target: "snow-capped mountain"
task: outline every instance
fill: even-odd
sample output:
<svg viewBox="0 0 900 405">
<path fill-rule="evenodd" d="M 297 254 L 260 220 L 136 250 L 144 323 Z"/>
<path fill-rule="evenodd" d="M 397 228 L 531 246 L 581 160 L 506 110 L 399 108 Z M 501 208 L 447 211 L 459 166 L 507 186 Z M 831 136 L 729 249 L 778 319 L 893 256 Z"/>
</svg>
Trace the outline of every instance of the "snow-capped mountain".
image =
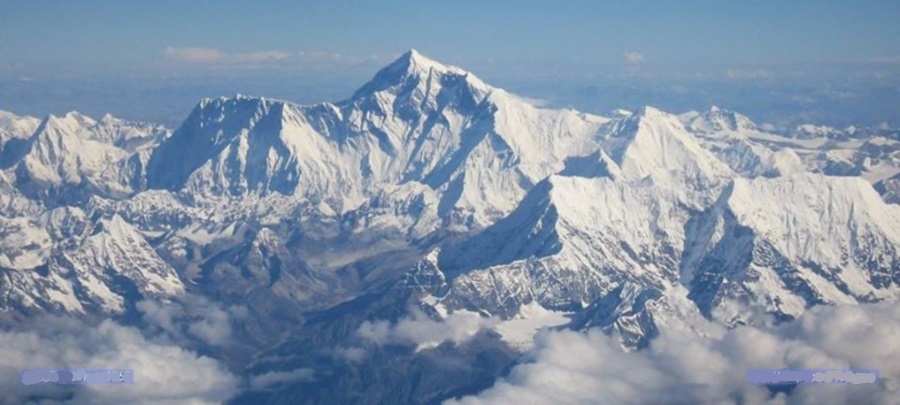
<svg viewBox="0 0 900 405">
<path fill-rule="evenodd" d="M 147 148 L 166 137 L 168 132 L 162 127 L 149 124 L 127 122 L 107 115 L 99 122 L 74 111 L 60 117 L 49 115 L 21 145 L 4 156 L 15 170 L 8 176 L 15 179 L 20 191 L 34 198 L 54 205 L 81 202 L 92 195 L 124 197 L 143 187 L 143 168 L 148 156 Z"/>
<path fill-rule="evenodd" d="M 27 143 L 27 138 L 36 130 L 40 123 L 38 118 L 26 116 L 19 116 L 12 113 L 0 110 L 0 169 L 4 169 L 14 164 L 14 157 L 20 155 L 22 149 Z"/>
<path fill-rule="evenodd" d="M 238 358 L 255 362 L 246 370 L 325 368 L 335 377 L 320 384 L 374 390 L 376 398 L 408 400 L 410 394 L 361 385 L 346 359 L 374 374 L 402 368 L 426 377 L 439 356 L 481 359 L 491 376 L 504 372 L 539 327 L 600 328 L 633 349 L 645 346 L 662 330 L 676 328 L 704 335 L 708 324 L 770 323 L 795 318 L 813 305 L 897 300 L 900 280 L 900 207 L 897 200 L 900 171 L 900 141 L 861 130 L 832 131 L 810 126 L 797 133 L 773 133 L 738 113 L 720 108 L 675 115 L 649 107 L 602 116 L 535 106 L 526 99 L 487 84 L 470 73 L 409 50 L 343 101 L 310 105 L 242 95 L 201 100 L 177 130 L 105 116 L 98 121 L 74 112 L 41 120 L 0 113 L 0 309 L 6 314 L 67 313 L 85 317 L 134 315 L 138 300 L 169 301 L 195 294 L 225 306 L 241 303 L 236 332 L 248 340 Z M 368 362 L 354 351 L 361 342 L 404 333 L 390 329 L 419 321 L 473 327 L 449 345 L 402 336 L 410 350 L 396 359 L 389 348 L 373 351 L 384 364 Z M 323 398 L 323 391 L 289 384 L 259 393 L 284 398 Z M 439 379 L 424 385 L 422 398 L 444 398 L 464 388 Z M 471 374 L 458 379 L 473 384 Z"/>
<path fill-rule="evenodd" d="M 727 323 L 744 322 L 761 312 L 794 318 L 813 304 L 877 301 L 896 298 L 900 292 L 900 257 L 897 250 L 900 239 L 900 206 L 885 203 L 865 179 L 801 174 L 777 179 L 736 179 L 724 192 L 717 203 L 688 226 L 691 253 L 682 263 L 685 283 L 691 286 L 691 297 L 705 314 Z"/>
<path fill-rule="evenodd" d="M 900 267 L 898 228 L 899 206 L 885 203 L 864 179 L 801 174 L 773 179 L 734 179 L 703 213 L 692 209 L 688 202 L 658 186 L 635 186 L 603 179 L 583 179 L 575 177 L 552 177 L 532 191 L 515 212 L 455 249 L 445 249 L 440 269 L 453 279 L 443 305 L 505 316 L 515 315 L 523 305 L 534 300 L 551 309 L 576 308 L 606 297 L 622 285 L 638 291 L 628 296 L 633 300 L 651 293 L 651 299 L 669 295 L 666 300 L 684 300 L 679 287 L 705 315 L 727 324 L 765 322 L 765 313 L 792 319 L 814 304 L 895 300 L 900 290 L 897 283 Z"/>
<path fill-rule="evenodd" d="M 99 142 L 84 135 L 84 130 L 95 124 L 93 120 L 75 113 L 71 113 L 61 117 L 49 116 L 29 140 L 30 144 L 27 152 L 18 163 L 16 172 L 17 180 L 27 190 L 37 195 L 42 192 L 50 193 L 61 188 L 94 187 L 101 189 L 107 188 L 114 192 L 125 192 L 123 181 L 115 170 L 120 162 L 127 159 L 127 152 L 112 145 Z"/>
<path fill-rule="evenodd" d="M 715 188 L 734 175 L 730 169 L 707 150 L 703 149 L 697 140 L 688 133 L 676 117 L 646 106 L 642 111 L 610 125 L 602 146 L 604 151 L 619 166 L 622 179 L 631 182 L 649 181 L 655 184 L 681 189 L 696 189 Z"/>
<path fill-rule="evenodd" d="M 808 124 L 800 125 L 794 128 L 790 131 L 790 135 L 795 138 L 806 139 L 826 138 L 831 139 L 846 139 L 847 137 L 843 131 L 831 127 Z"/>
<path fill-rule="evenodd" d="M 877 183 L 875 185 L 876 190 L 881 194 L 886 202 L 896 204 L 900 204 L 900 173 L 892 177 L 881 180 Z"/>
<path fill-rule="evenodd" d="M 25 138 L 32 134 L 40 123 L 38 118 L 27 116 L 19 116 L 10 112 L 4 111 L 0 111 L 0 131 L 3 135 L 3 139 L 6 140 L 10 138 Z"/>
<path fill-rule="evenodd" d="M 56 311 L 93 315 L 123 313 L 139 299 L 146 297 L 170 297 L 183 292 L 184 287 L 176 271 L 158 256 L 143 235 L 119 217 L 93 222 L 81 209 L 66 207 L 48 211 L 33 219 L 23 218 L 3 219 L 2 252 L 0 256 L 2 275 L 0 310 L 16 310 L 32 313 L 39 310 Z"/>
<path fill-rule="evenodd" d="M 716 106 L 712 106 L 709 110 L 701 114 L 695 114 L 688 115 L 688 126 L 693 132 L 708 133 L 717 133 L 725 131 L 732 131 L 736 132 L 745 131 L 753 131 L 757 130 L 756 124 L 747 117 L 736 112 L 720 108 Z"/>
<path fill-rule="evenodd" d="M 683 225 L 687 220 L 690 206 L 674 192 L 661 187 L 649 185 L 637 186 L 604 178 L 586 178 L 553 176 L 533 189 L 516 211 L 480 234 L 452 248 L 442 250 L 440 268 L 453 278 L 448 298 L 452 306 L 469 307 L 504 316 L 510 316 L 518 312 L 520 306 L 534 300 L 548 308 L 571 309 L 593 301 L 625 283 L 664 289 L 679 277 L 678 264 L 684 242 Z"/>
<path fill-rule="evenodd" d="M 700 140 L 701 144 L 743 177 L 771 177 L 806 172 L 814 172 L 838 176 L 860 176 L 874 184 L 900 173 L 900 142 L 864 128 L 853 127 L 841 130 L 828 127 L 800 126 L 807 129 L 804 136 L 798 136 L 796 132 L 778 134 L 762 130 L 746 117 L 731 111 L 714 107 L 704 113 L 690 112 L 679 116 L 689 130 Z"/>
<path fill-rule="evenodd" d="M 202 101 L 183 125 L 153 153 L 147 168 L 148 187 L 201 194 L 235 195 L 276 193 L 323 203 L 337 214 L 354 210 L 387 186 L 414 182 L 428 186 L 439 200 L 438 209 L 441 218 L 454 218 L 455 222 L 483 225 L 512 210 L 525 191 L 541 179 L 561 169 L 565 158 L 581 150 L 590 150 L 599 126 L 608 120 L 571 110 L 542 110 L 502 90 L 488 86 L 469 72 L 431 60 L 412 50 L 382 70 L 348 100 L 311 106 L 300 106 L 281 101 L 241 96 Z"/>
</svg>

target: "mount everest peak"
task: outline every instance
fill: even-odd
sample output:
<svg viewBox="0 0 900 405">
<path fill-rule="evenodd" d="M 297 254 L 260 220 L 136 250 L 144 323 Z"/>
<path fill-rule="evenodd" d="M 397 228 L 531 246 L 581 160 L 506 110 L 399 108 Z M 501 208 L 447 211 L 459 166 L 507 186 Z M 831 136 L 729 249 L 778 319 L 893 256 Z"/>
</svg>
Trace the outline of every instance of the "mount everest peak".
<svg viewBox="0 0 900 405">
<path fill-rule="evenodd" d="M 355 92 L 353 98 L 364 98 L 378 92 L 388 91 L 396 93 L 400 93 L 424 86 L 426 97 L 439 94 L 442 87 L 446 85 L 453 87 L 463 87 L 472 92 L 483 96 L 493 89 L 470 73 L 456 66 L 445 65 L 427 57 L 412 48 L 406 52 L 393 62 L 376 73 L 372 80 L 365 84 Z"/>
</svg>

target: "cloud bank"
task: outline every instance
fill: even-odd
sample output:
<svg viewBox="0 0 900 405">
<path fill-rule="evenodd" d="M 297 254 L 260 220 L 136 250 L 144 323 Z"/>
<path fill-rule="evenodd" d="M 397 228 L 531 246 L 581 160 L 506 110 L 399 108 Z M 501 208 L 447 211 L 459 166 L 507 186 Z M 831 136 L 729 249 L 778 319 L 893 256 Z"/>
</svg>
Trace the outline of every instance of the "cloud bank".
<svg viewBox="0 0 900 405">
<path fill-rule="evenodd" d="M 900 395 L 900 316 L 900 305 L 887 303 L 874 305 L 813 308 L 793 323 L 770 329 L 740 327 L 726 333 L 722 338 L 710 339 L 664 333 L 645 351 L 625 352 L 614 339 L 598 331 L 590 331 L 586 334 L 569 331 L 538 334 L 536 345 L 527 362 L 516 366 L 507 377 L 499 379 L 493 387 L 477 395 L 448 402 L 454 404 L 530 403 L 601 403 L 619 404 L 642 403 L 769 403 L 792 404 L 823 403 L 896 403 Z M 800 385 L 793 392 L 773 395 L 765 388 L 746 383 L 747 368 L 838 368 L 879 369 L 881 378 L 876 384 L 858 385 Z"/>
<path fill-rule="evenodd" d="M 35 325 L 40 325 L 39 330 L 28 332 L 0 332 L 0 403 L 23 403 L 34 400 L 34 396 L 74 403 L 138 403 L 161 404 L 195 404 L 220 403 L 234 395 L 240 386 L 240 380 L 222 367 L 217 361 L 173 345 L 149 340 L 136 328 L 121 326 L 107 319 L 95 327 L 74 319 L 47 316 L 35 320 Z M 134 369 L 135 384 L 120 386 L 23 386 L 18 382 L 21 369 L 41 367 L 114 368 Z"/>
</svg>

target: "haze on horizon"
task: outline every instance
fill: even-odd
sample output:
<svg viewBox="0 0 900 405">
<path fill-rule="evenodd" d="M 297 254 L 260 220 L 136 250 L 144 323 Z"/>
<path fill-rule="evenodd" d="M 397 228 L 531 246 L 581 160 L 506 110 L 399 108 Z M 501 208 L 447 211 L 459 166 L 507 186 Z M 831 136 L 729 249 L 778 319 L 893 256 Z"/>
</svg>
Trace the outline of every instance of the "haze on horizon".
<svg viewBox="0 0 900 405">
<path fill-rule="evenodd" d="M 346 98 L 380 68 L 411 47 L 441 62 L 465 68 L 490 83 L 546 103 L 600 113 L 613 109 L 652 105 L 675 112 L 718 105 L 743 112 L 758 121 L 787 126 L 807 121 L 838 126 L 856 123 L 897 127 L 896 112 L 900 110 L 900 43 L 896 21 L 900 20 L 900 4 L 888 1 L 789 3 L 770 1 L 727 4 L 713 1 L 620 3 L 571 2 L 564 5 L 536 2 L 457 2 L 450 4 L 409 4 L 396 1 L 344 4 L 275 1 L 262 4 L 227 1 L 128 3 L 102 1 L 56 2 L 42 0 L 25 2 L 0 1 L 0 109 L 39 116 L 75 110 L 98 116 L 104 113 L 177 125 L 199 98 L 240 93 L 282 98 L 304 104 Z"/>
</svg>

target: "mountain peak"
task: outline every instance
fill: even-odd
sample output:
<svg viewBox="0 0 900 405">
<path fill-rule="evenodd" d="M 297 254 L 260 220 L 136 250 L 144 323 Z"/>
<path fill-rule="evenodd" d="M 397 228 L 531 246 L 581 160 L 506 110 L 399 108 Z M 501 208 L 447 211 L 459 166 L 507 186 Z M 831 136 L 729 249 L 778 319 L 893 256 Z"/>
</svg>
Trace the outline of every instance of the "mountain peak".
<svg viewBox="0 0 900 405">
<path fill-rule="evenodd" d="M 398 68 L 406 73 L 426 73 L 432 69 L 439 72 L 450 72 L 464 75 L 469 73 L 458 67 L 443 64 L 426 56 L 414 49 L 410 49 L 404 53 L 391 64 L 388 67 Z"/>
<path fill-rule="evenodd" d="M 669 117 L 669 114 L 654 107 L 650 106 L 642 106 L 637 112 L 632 115 L 635 119 L 645 118 L 662 117 Z"/>
<path fill-rule="evenodd" d="M 42 121 L 38 118 L 27 116 L 19 116 L 10 112 L 0 110 L 0 142 L 4 141 L 4 134 L 5 134 L 18 138 L 25 138 L 29 136 L 35 131 Z"/>
<path fill-rule="evenodd" d="M 694 131 L 703 132 L 736 131 L 752 131 L 757 129 L 756 125 L 747 117 L 733 111 L 715 106 L 711 106 L 708 111 L 697 116 L 689 125 Z"/>
<path fill-rule="evenodd" d="M 464 69 L 454 66 L 441 63 L 422 54 L 414 49 L 410 49 L 388 65 L 377 72 L 373 79 L 364 85 L 355 93 L 354 98 L 363 97 L 381 91 L 400 88 L 405 88 L 410 85 L 414 87 L 418 84 L 422 84 L 435 79 L 439 81 L 443 78 L 462 79 L 472 87 L 484 90 L 488 87 L 479 79 Z"/>
<path fill-rule="evenodd" d="M 731 177 L 731 170 L 710 152 L 703 148 L 697 140 L 686 130 L 677 117 L 646 105 L 633 115 L 620 121 L 612 127 L 604 146 L 612 161 L 619 165 L 623 178 L 633 181 L 642 181 L 650 179 L 655 183 L 683 184 L 695 188 L 704 188 L 720 183 L 722 179 Z"/>
<path fill-rule="evenodd" d="M 96 121 L 92 118 L 85 115 L 77 111 L 70 111 L 65 114 L 62 119 L 76 122 L 81 125 L 85 127 L 89 127 L 95 125 Z"/>
<path fill-rule="evenodd" d="M 296 144 L 285 144 L 283 121 L 298 107 L 285 101 L 267 98 L 236 95 L 232 97 L 221 97 L 213 99 L 203 99 L 177 130 L 154 150 L 147 163 L 146 176 L 148 188 L 177 190 L 185 186 L 197 170 L 220 170 L 222 175 L 214 178 L 199 173 L 193 181 L 201 183 L 205 191 L 226 192 L 236 195 L 255 190 L 277 191 L 286 194 L 292 193 L 298 176 L 294 157 L 297 150 Z M 214 169 L 220 164 L 222 169 Z"/>
<path fill-rule="evenodd" d="M 401 60 L 417 61 L 431 62 L 435 63 L 437 62 L 425 56 L 415 49 L 411 48 L 402 54 L 398 59 Z"/>
<path fill-rule="evenodd" d="M 79 113 L 75 111 L 71 111 L 61 116 L 57 116 L 53 114 L 49 114 L 41 123 L 40 127 L 36 129 L 35 134 L 48 130 L 53 130 L 59 132 L 73 135 L 85 130 L 97 124 L 97 122 L 91 118 Z"/>
</svg>

